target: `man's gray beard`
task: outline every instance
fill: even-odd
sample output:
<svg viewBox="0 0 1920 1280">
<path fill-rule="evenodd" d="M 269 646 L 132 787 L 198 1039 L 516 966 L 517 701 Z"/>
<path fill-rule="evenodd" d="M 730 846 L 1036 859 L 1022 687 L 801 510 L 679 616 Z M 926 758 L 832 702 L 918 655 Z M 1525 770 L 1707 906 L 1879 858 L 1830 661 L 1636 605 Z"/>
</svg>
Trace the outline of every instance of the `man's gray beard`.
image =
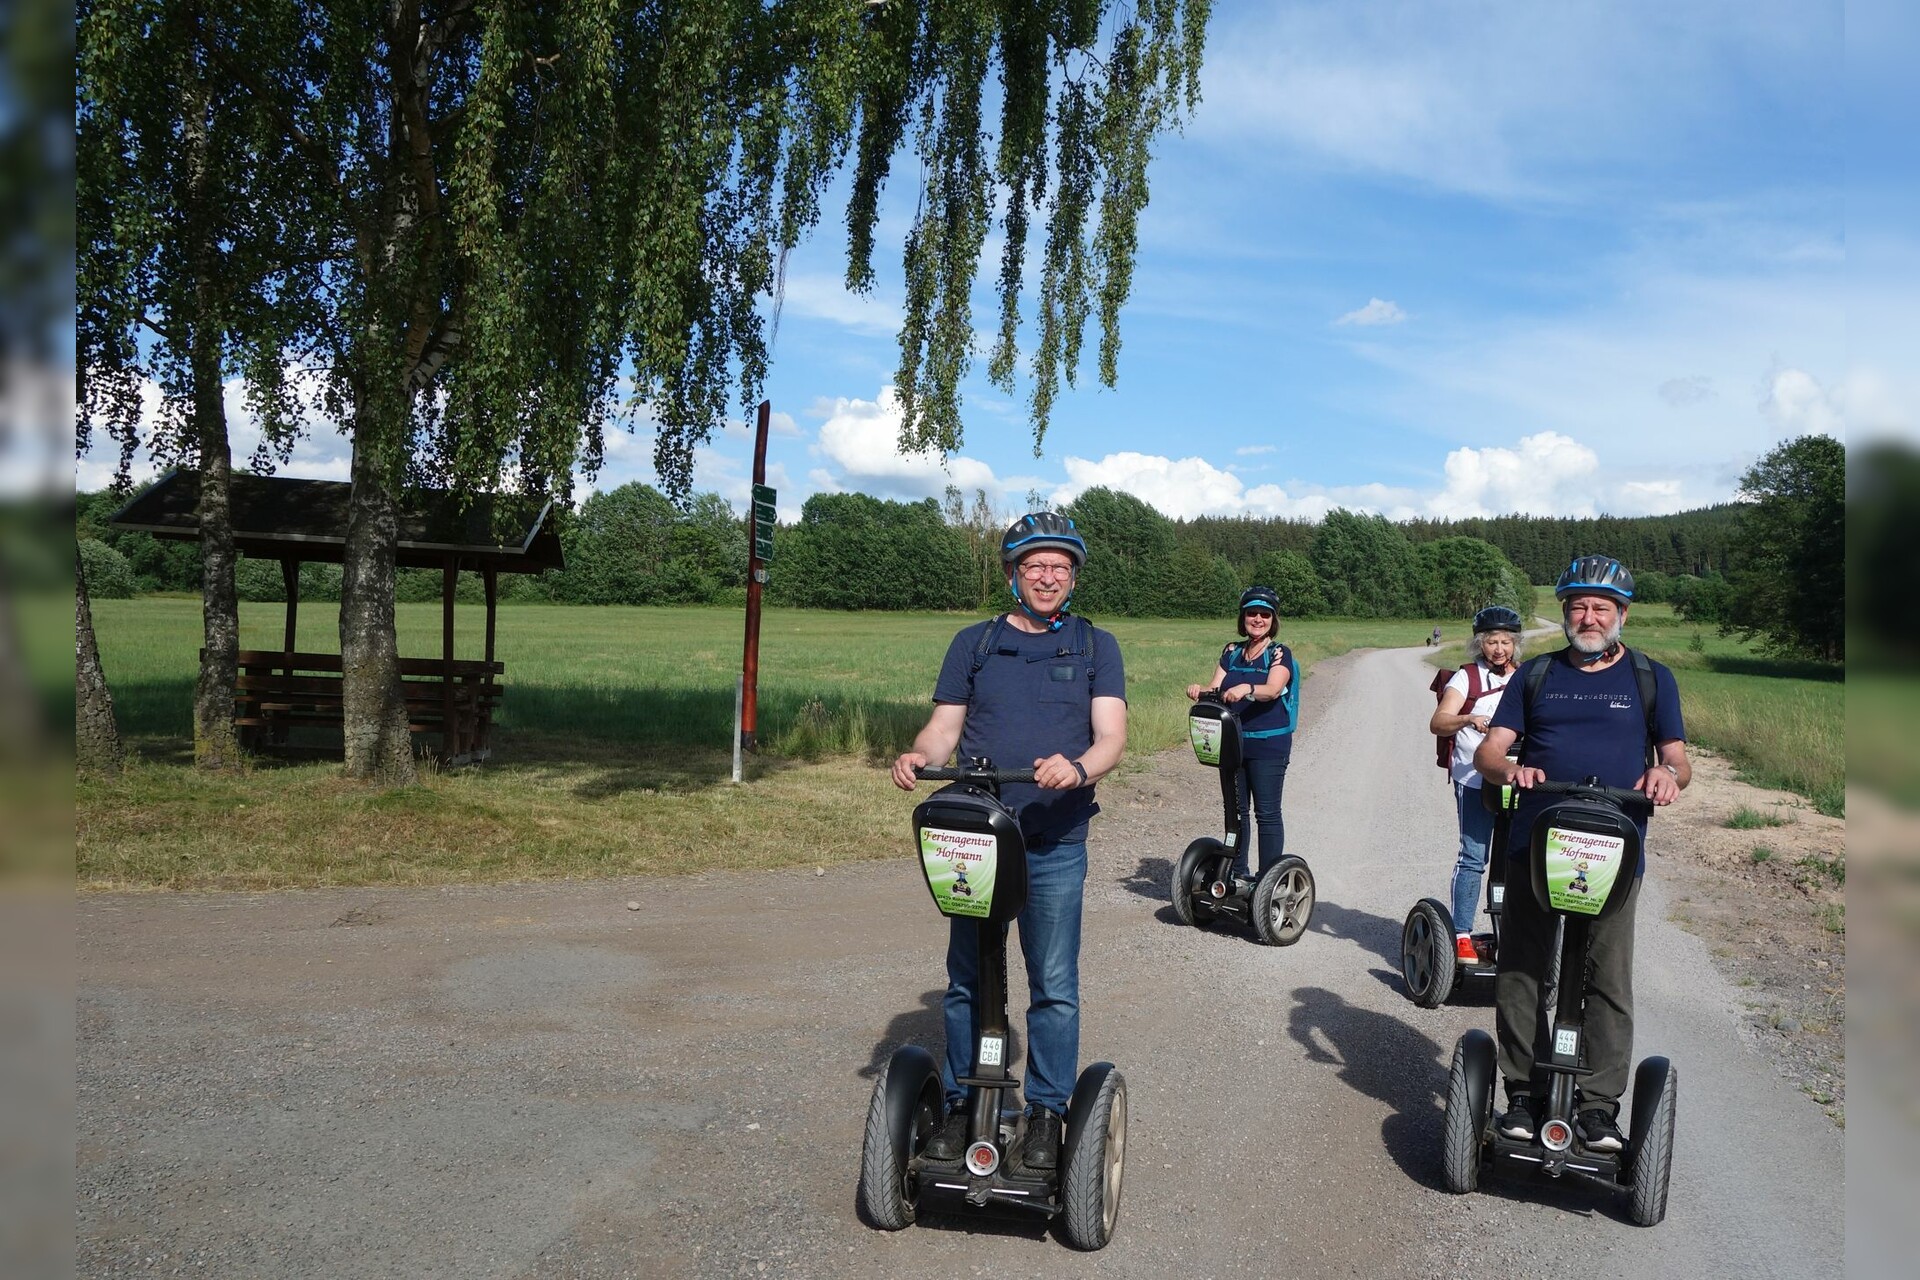
<svg viewBox="0 0 1920 1280">
<path fill-rule="evenodd" d="M 1621 621 L 1616 621 L 1599 640 L 1583 639 L 1574 626 L 1569 623 L 1563 623 L 1563 631 L 1570 645 L 1579 652 L 1590 655 L 1604 652 L 1619 640 L 1622 628 Z"/>
</svg>

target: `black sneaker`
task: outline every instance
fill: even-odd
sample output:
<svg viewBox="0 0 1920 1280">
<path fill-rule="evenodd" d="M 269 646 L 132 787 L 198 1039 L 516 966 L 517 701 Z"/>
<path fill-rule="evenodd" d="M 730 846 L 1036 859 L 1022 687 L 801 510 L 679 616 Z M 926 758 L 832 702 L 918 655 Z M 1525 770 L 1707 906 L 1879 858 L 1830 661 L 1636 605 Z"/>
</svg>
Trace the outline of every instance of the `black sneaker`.
<svg viewBox="0 0 1920 1280">
<path fill-rule="evenodd" d="M 1507 1111 L 1496 1120 L 1496 1128 L 1501 1136 L 1518 1141 L 1530 1141 L 1536 1136 L 1536 1123 L 1532 1101 L 1528 1094 L 1509 1095 Z"/>
<path fill-rule="evenodd" d="M 1581 1143 L 1589 1151 L 1601 1153 L 1617 1153 L 1624 1148 L 1624 1140 L 1613 1115 L 1602 1109 L 1595 1108 L 1580 1112 L 1576 1122 L 1576 1130 Z"/>
<path fill-rule="evenodd" d="M 1026 1131 L 1018 1152 L 1019 1163 L 1028 1171 L 1048 1173 L 1057 1167 L 1062 1132 L 1062 1122 L 1059 1115 L 1048 1109 L 1036 1106 L 1028 1118 Z"/>
<path fill-rule="evenodd" d="M 969 1117 L 964 1109 L 956 1109 L 949 1114 L 943 1124 L 928 1141 L 924 1149 L 924 1155 L 929 1159 L 941 1162 L 955 1162 L 961 1159 L 967 1144 L 969 1129 Z"/>
</svg>

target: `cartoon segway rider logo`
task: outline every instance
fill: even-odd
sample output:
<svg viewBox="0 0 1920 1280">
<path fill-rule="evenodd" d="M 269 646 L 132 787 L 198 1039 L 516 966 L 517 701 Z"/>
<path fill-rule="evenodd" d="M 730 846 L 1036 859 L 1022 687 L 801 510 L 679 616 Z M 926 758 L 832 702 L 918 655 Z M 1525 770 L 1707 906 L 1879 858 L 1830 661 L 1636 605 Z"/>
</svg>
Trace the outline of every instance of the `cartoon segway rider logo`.
<svg viewBox="0 0 1920 1280">
<path fill-rule="evenodd" d="M 952 894 L 968 897 L 973 896 L 973 891 L 966 878 L 966 871 L 964 862 L 957 858 L 953 860 L 956 877 L 950 888 Z"/>
<path fill-rule="evenodd" d="M 1590 865 L 1584 858 L 1574 863 L 1575 876 L 1568 886 L 1569 891 L 1584 894 L 1590 893 L 1590 885 L 1585 875 Z"/>
</svg>

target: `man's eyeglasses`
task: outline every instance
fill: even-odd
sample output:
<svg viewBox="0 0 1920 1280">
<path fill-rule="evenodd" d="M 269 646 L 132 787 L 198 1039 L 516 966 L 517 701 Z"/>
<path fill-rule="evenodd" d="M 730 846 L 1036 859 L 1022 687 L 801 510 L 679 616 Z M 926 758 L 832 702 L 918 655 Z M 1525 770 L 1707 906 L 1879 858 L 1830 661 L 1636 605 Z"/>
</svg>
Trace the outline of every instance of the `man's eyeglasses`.
<svg viewBox="0 0 1920 1280">
<path fill-rule="evenodd" d="M 1026 562 L 1021 564 L 1018 570 L 1020 575 L 1029 580 L 1038 580 L 1045 577 L 1070 577 L 1075 570 L 1072 564 Z"/>
</svg>

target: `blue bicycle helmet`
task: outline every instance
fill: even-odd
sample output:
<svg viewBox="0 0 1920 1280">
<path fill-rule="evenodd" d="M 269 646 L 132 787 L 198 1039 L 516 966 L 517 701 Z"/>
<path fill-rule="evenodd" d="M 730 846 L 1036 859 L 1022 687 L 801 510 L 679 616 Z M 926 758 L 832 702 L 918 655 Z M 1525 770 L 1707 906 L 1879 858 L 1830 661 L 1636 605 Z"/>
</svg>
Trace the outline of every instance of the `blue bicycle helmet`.
<svg viewBox="0 0 1920 1280">
<path fill-rule="evenodd" d="M 1245 613 L 1250 608 L 1265 608 L 1273 612 L 1277 620 L 1279 612 L 1279 603 L 1277 593 L 1274 589 L 1261 585 L 1254 585 L 1246 589 L 1240 597 L 1237 618 L 1237 628 L 1240 635 L 1244 637 L 1248 635 L 1245 622 Z"/>
<path fill-rule="evenodd" d="M 1555 598 L 1563 601 L 1572 595 L 1594 593 L 1610 595 L 1624 605 L 1632 602 L 1634 585 L 1631 573 L 1616 559 L 1600 555 L 1576 557 L 1559 579 L 1555 589 Z"/>
<path fill-rule="evenodd" d="M 1083 567 L 1087 557 L 1087 548 L 1072 519 L 1049 511 L 1042 511 L 1023 516 L 1007 529 L 1001 540 L 1001 558 L 1004 566 L 1010 567 L 1021 557 L 1035 550 L 1050 548 L 1061 551 L 1070 557 L 1076 569 Z"/>
</svg>

